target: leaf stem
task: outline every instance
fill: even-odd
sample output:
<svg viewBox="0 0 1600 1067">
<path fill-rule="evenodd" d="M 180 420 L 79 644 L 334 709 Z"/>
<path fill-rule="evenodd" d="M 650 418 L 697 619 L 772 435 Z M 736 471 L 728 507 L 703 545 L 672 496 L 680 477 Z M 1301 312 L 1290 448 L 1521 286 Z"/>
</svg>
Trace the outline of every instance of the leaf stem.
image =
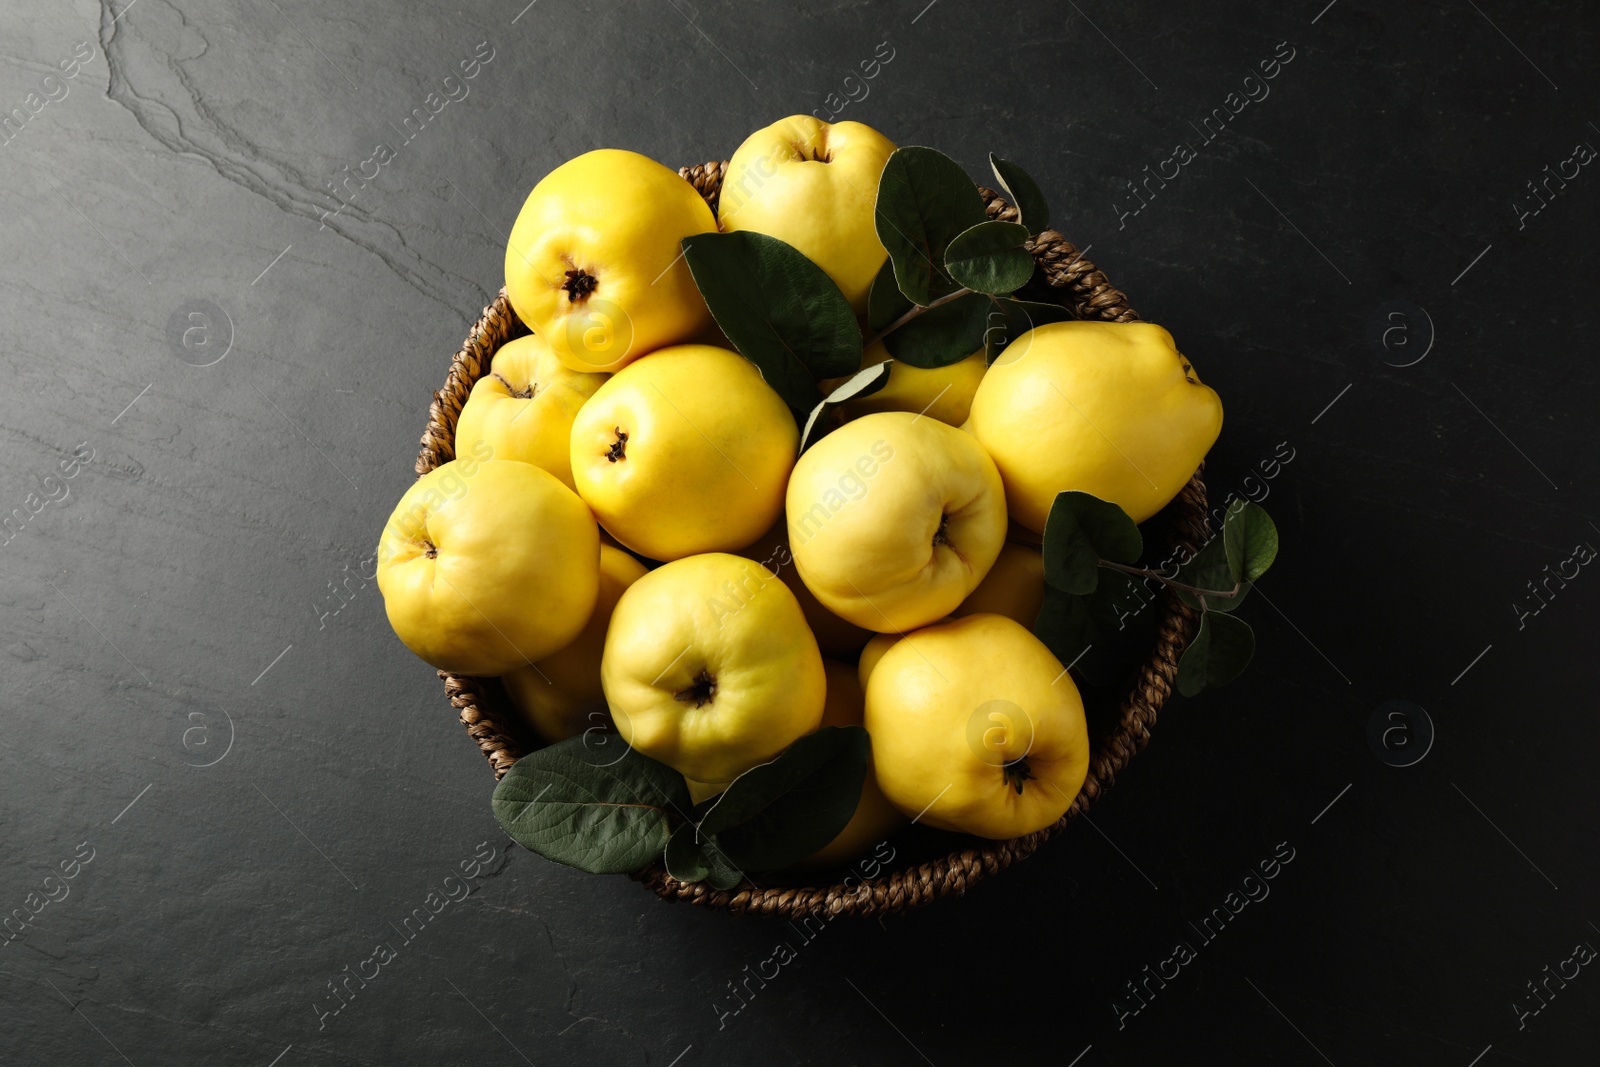
<svg viewBox="0 0 1600 1067">
<path fill-rule="evenodd" d="M 1156 571 L 1145 568 L 1134 567 L 1100 559 L 1098 562 L 1100 566 L 1131 575 L 1153 578 L 1170 587 L 1188 592 L 1198 597 L 1213 597 L 1232 599 L 1240 594 L 1243 584 L 1237 581 L 1231 590 L 1226 591 L 1203 589 L 1176 581 Z"/>
<path fill-rule="evenodd" d="M 878 332 L 867 338 L 863 343 L 863 348 L 881 340 L 884 336 L 897 329 L 927 311 L 953 301 L 974 291 L 967 288 L 960 288 L 951 293 L 936 299 L 926 306 L 915 305 L 905 313 Z"/>
</svg>

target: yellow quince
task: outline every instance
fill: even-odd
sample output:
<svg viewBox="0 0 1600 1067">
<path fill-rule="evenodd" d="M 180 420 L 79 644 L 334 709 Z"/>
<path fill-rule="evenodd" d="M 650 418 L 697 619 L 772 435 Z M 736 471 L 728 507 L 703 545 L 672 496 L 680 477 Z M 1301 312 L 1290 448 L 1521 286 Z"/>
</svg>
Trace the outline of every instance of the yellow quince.
<svg viewBox="0 0 1600 1067">
<path fill-rule="evenodd" d="M 468 452 L 482 440 L 497 458 L 531 463 L 546 470 L 574 489 L 570 458 L 570 428 L 579 409 L 607 379 L 608 374 L 575 372 L 566 368 L 541 336 L 529 335 L 507 342 L 494 355 L 490 373 L 476 381 L 458 419 L 455 440 L 457 452 Z"/>
<path fill-rule="evenodd" d="M 1223 414 L 1219 395 L 1200 381 L 1192 363 L 1177 350 L 1169 332 L 1156 324 L 1073 321 L 1036 326 L 1006 347 L 984 377 L 974 397 L 967 426 L 1000 468 L 1012 520 L 1041 533 L 1057 492 L 1080 490 L 1117 504 L 1137 522 L 1143 522 L 1165 506 L 1189 481 L 1220 432 Z"/>
</svg>

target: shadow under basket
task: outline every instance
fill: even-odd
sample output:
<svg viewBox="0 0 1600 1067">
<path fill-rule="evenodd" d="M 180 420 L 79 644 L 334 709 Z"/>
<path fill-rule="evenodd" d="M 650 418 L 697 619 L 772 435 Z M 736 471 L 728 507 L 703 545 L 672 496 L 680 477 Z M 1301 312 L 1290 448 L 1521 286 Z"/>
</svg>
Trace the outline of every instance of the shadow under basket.
<svg viewBox="0 0 1600 1067">
<path fill-rule="evenodd" d="M 871 879 L 817 871 L 806 884 L 756 886 L 747 881 L 728 891 L 675 880 L 659 862 L 631 876 L 661 897 L 735 912 L 794 918 L 810 915 L 865 917 L 912 908 L 944 896 L 963 894 L 969 887 L 1027 857 L 1092 804 L 1148 741 L 1157 716 L 1173 689 L 1179 658 L 1197 626 L 1197 614 L 1164 589 L 1153 602 L 1158 613 L 1155 639 L 1118 704 L 1114 723 L 1095 737 L 1087 777 L 1071 808 L 1055 824 L 1025 836 L 998 842 L 949 835 L 955 850 L 926 861 L 883 870 Z M 503 288 L 472 328 L 451 363 L 445 383 L 434 396 L 415 469 L 419 476 L 453 459 L 456 421 L 474 383 L 490 369 L 492 357 L 503 343 L 530 332 L 510 306 Z M 1047 229 L 1029 242 L 1039 270 L 1021 296 L 1061 304 L 1076 318 L 1128 323 L 1139 319 L 1119 290 L 1059 232 Z M 497 680 L 440 673 L 449 701 L 499 779 L 523 755 L 539 746 Z M 1152 532 L 1172 546 L 1197 550 L 1209 537 L 1203 467 L 1151 525 Z M 726 163 L 714 162 L 679 170 L 715 210 Z M 979 186 L 989 219 L 1015 220 L 1017 211 L 993 190 Z"/>
</svg>

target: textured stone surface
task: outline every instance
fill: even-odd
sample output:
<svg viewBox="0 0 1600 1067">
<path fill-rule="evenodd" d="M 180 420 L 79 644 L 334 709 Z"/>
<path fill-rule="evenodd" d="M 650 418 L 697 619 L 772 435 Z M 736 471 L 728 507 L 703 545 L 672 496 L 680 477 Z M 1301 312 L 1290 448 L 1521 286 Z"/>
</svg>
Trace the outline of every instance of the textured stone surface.
<svg viewBox="0 0 1600 1067">
<path fill-rule="evenodd" d="M 447 5 L 76 1 L 1 12 L 0 112 L 22 109 L 0 153 L 1 513 L 26 517 L 0 546 L 0 895 L 31 924 L 0 947 L 0 1059 L 15 1064 L 983 1063 L 1020 1051 L 1053 1063 L 1575 1063 L 1592 1056 L 1600 976 L 1529 990 L 1598 930 L 1591 659 L 1600 583 L 1586 567 L 1537 612 L 1526 584 L 1599 537 L 1593 417 L 1600 395 L 1593 345 L 1598 177 L 1592 166 L 1530 194 L 1582 141 L 1596 147 L 1593 10 L 1547 3 L 1111 5 L 819 4 L 481 2 Z M 1028 166 L 1053 201 L 1053 217 L 1149 318 L 1167 325 L 1227 403 L 1228 425 L 1207 470 L 1214 493 L 1266 490 L 1285 548 L 1249 617 L 1261 646 L 1252 672 L 1225 691 L 1170 705 L 1153 742 L 1084 825 L 974 893 L 913 915 L 801 934 L 788 926 L 661 904 L 624 878 L 594 879 L 509 849 L 488 811 L 492 779 L 428 670 L 393 639 L 362 563 L 410 473 L 430 391 L 500 275 L 504 235 L 528 187 L 556 163 L 595 146 L 632 147 L 674 165 L 725 157 L 756 126 L 860 92 L 857 63 L 894 55 L 840 115 L 949 152 L 981 178 L 989 149 Z M 1372 710 L 1396 697 L 1428 708 L 1438 736 L 1420 764 L 1388 767 L 1366 740 Z M 1275 849 L 1294 858 L 1208 942 L 1196 927 Z M 783 940 L 798 953 L 737 1015 L 728 990 Z M 328 985 L 383 944 L 394 954 L 336 1016 Z M 464 861 L 477 872 L 469 898 L 403 925 Z M 404 122 L 473 57 L 477 74 L 424 124 Z M 1183 142 L 1195 155 L 1140 203 L 1130 190 Z M 380 173 L 342 211 L 327 185 L 364 166 Z M 1176 975 L 1129 996 L 1184 941 L 1195 955 Z M 1274 54 L 1291 56 L 1265 84 L 1245 78 Z M 1256 465 L 1293 450 L 1269 483 Z"/>
</svg>

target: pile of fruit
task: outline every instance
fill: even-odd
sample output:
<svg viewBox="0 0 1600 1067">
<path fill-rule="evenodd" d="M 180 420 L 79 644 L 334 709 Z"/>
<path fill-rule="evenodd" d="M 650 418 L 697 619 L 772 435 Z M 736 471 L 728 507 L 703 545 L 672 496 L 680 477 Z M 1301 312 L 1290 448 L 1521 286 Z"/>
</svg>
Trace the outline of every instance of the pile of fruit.
<svg viewBox="0 0 1600 1067">
<path fill-rule="evenodd" d="M 1071 321 L 1062 307 L 1017 295 L 1041 290 L 1032 251 L 1048 215 L 1039 187 L 1015 165 L 990 157 L 1016 221 L 988 218 L 978 190 L 955 162 L 929 148 L 898 148 L 867 125 L 791 117 L 751 135 L 727 164 L 716 212 L 683 176 L 635 152 L 594 150 L 553 170 L 528 195 L 506 247 L 506 295 L 531 334 L 503 344 L 458 415 L 454 459 L 425 475 L 400 499 L 381 537 L 378 578 L 392 627 L 413 653 L 447 673 L 496 678 L 545 746 L 520 759 L 498 786 L 494 811 L 521 844 L 589 872 L 630 872 L 661 861 L 675 878 L 730 888 L 748 872 L 844 864 L 907 823 L 1002 840 L 1051 826 L 1071 807 L 1086 777 L 1091 746 L 1079 684 L 1126 678 L 1111 653 L 1164 585 L 1204 614 L 1178 677 L 1186 693 L 1235 675 L 1252 648 L 1248 627 L 1231 614 L 1277 549 L 1271 522 L 1253 504 L 1229 508 L 1224 532 L 1199 551 L 1143 567 L 1140 529 L 1187 484 L 1221 430 L 1221 403 L 1159 325 Z"/>
</svg>

